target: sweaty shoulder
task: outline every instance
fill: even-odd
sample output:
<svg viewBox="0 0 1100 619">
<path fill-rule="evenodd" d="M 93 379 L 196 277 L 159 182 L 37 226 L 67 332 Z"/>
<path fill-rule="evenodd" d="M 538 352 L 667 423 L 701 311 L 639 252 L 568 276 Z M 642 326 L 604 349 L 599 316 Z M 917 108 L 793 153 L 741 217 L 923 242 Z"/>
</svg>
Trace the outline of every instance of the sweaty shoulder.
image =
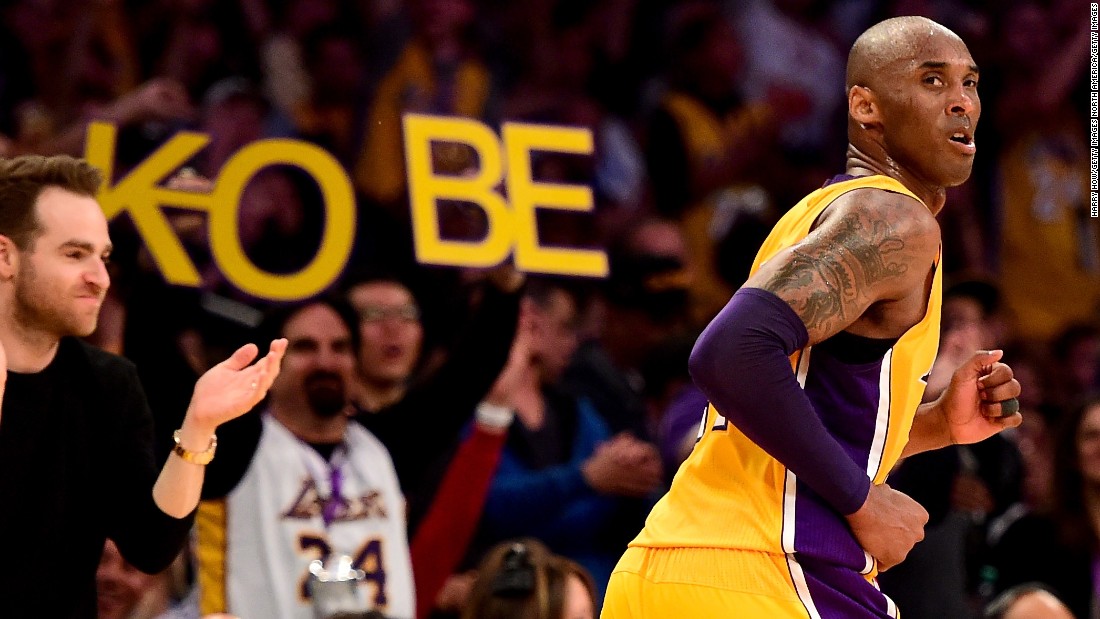
<svg viewBox="0 0 1100 619">
<path fill-rule="evenodd" d="M 931 251 L 933 258 L 938 251 L 940 239 L 940 230 L 938 222 L 930 210 L 919 200 L 906 194 L 881 188 L 865 187 L 849 191 L 837 197 L 823 212 L 814 226 L 815 231 L 823 227 L 825 223 L 835 219 L 854 221 L 891 231 L 893 235 L 911 243 L 919 243 L 921 248 Z M 929 242 L 933 247 L 924 247 Z"/>
<path fill-rule="evenodd" d="M 856 322 L 872 304 L 904 299 L 923 286 L 938 254 L 940 241 L 939 226 L 931 212 L 919 200 L 901 193 L 875 188 L 860 188 L 845 193 L 834 200 L 818 219 L 813 229 L 803 240 L 779 252 L 761 267 L 745 285 L 771 291 L 789 304 L 805 323 L 812 343 L 822 341 Z"/>
</svg>

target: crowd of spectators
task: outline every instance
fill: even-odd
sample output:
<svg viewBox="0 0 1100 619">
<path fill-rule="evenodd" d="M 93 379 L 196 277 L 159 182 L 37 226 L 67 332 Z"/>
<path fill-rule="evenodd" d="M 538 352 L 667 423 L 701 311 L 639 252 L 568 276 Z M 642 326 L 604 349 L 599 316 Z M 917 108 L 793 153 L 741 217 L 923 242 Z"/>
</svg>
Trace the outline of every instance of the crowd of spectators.
<svg viewBox="0 0 1100 619">
<path fill-rule="evenodd" d="M 416 579 L 416 616 L 460 616 L 468 600 L 495 595 L 475 569 L 490 548 L 492 569 L 553 554 L 597 607 L 611 567 L 692 445 L 705 400 L 687 377 L 686 360 L 693 338 L 743 281 L 759 242 L 784 210 L 844 168 L 846 52 L 857 35 L 880 18 L 923 14 L 958 32 L 981 68 L 982 118 L 974 176 L 950 193 L 941 219 L 946 287 L 940 356 L 928 379 L 930 398 L 974 349 L 1003 348 L 1023 387 L 1024 426 L 984 443 L 913 457 L 890 480 L 930 511 L 929 538 L 881 582 L 909 618 L 979 616 L 981 607 L 1014 586 L 1040 581 L 1082 618 L 1095 611 L 1100 529 L 1100 220 L 1090 216 L 1086 97 L 1089 44 L 1087 3 L 1072 0 L 529 0 L 12 0 L 0 10 L 0 155 L 83 153 L 88 123 L 103 120 L 119 127 L 115 181 L 181 129 L 205 133 L 211 142 L 187 164 L 200 178 L 188 188 L 204 192 L 235 151 L 261 138 L 288 137 L 319 145 L 341 162 L 357 193 L 353 256 L 334 290 L 358 313 L 354 376 L 342 405 L 385 445 L 406 501 L 413 570 L 453 572 Z M 542 212 L 537 220 L 542 244 L 604 248 L 611 264 L 607 280 L 556 278 L 418 265 L 414 259 L 401 118 L 406 113 L 469 117 L 496 127 L 509 121 L 585 127 L 595 138 L 592 156 L 534 154 L 532 179 L 591 186 L 593 213 Z M 128 216 L 111 221 L 113 286 L 94 342 L 137 362 L 166 456 L 195 378 L 242 342 L 256 340 L 275 303 L 238 291 L 212 261 L 203 214 L 180 209 L 167 216 L 201 274 L 198 288 L 168 284 Z M 275 165 L 255 175 L 239 200 L 241 242 L 253 263 L 271 273 L 297 272 L 316 253 L 325 213 L 316 183 L 298 169 Z M 101 617 L 151 617 L 195 602 L 193 563 L 183 556 L 172 573 L 149 579 L 128 573 L 111 545 L 101 567 Z M 440 230 L 454 238 L 479 239 L 488 224 L 472 204 L 440 203 Z M 431 155 L 438 173 L 463 174 L 480 163 L 468 145 L 436 142 Z M 229 428 L 218 457 L 244 475 L 255 439 L 248 431 Z M 435 548 L 441 511 L 453 504 L 464 510 L 455 523 L 464 547 Z M 485 477 L 461 499 L 446 475 L 459 465 Z M 504 430 L 503 438 L 477 438 L 481 422 Z M 520 536 L 538 538 L 542 546 L 507 544 Z"/>
</svg>

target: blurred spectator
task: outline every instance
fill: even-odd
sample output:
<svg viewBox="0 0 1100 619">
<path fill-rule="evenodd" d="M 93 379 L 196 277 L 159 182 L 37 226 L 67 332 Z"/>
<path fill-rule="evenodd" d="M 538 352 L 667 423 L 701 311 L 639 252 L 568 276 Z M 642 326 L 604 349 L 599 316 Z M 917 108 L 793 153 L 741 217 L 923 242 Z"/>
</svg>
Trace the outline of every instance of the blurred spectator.
<svg viewBox="0 0 1100 619">
<path fill-rule="evenodd" d="M 415 32 L 396 64 L 382 79 L 371 102 L 363 147 L 354 168 L 356 187 L 374 202 L 393 207 L 406 191 L 402 119 L 404 113 L 447 115 L 481 118 L 486 115 L 493 79 L 479 57 L 475 44 L 473 24 L 477 6 L 471 0 L 415 0 L 410 4 Z M 472 151 L 464 145 L 450 143 L 432 146 L 437 172 L 457 174 L 469 168 L 475 161 Z"/>
<path fill-rule="evenodd" d="M 1100 222 L 1088 213 L 1089 160 L 1082 107 L 1074 104 L 1069 94 L 1084 76 L 1088 57 L 1088 22 L 1083 16 L 1072 23 L 1072 30 L 1064 31 L 1050 10 L 1037 3 L 1028 1 L 1013 4 L 1000 15 L 999 37 L 1003 54 L 993 78 L 1000 78 L 997 103 L 993 108 L 994 128 L 1005 141 L 999 153 L 999 182 L 995 188 L 1002 225 L 999 274 L 1008 308 L 1021 334 L 1046 339 L 1072 322 L 1090 318 L 1100 301 Z"/>
<path fill-rule="evenodd" d="M 692 282 L 693 319 L 703 324 L 717 312 L 746 278 L 754 256 L 749 248 L 758 248 L 774 220 L 769 194 L 758 185 L 774 169 L 775 133 L 785 112 L 777 103 L 747 103 L 741 94 L 742 48 L 738 37 L 716 4 L 695 1 L 674 9 L 669 35 L 668 90 L 651 120 L 646 153 L 658 211 L 681 222 L 695 272 Z M 722 252 L 722 247 L 739 249 L 739 253 Z"/>
<path fill-rule="evenodd" d="M 238 237 L 250 260 L 261 269 L 273 273 L 292 273 L 304 268 L 317 252 L 325 214 L 321 196 L 314 180 L 297 168 L 286 166 L 268 166 L 256 172 L 244 187 L 238 206 Z M 207 91 L 202 100 L 201 130 L 211 141 L 196 158 L 195 167 L 204 178 L 216 179 L 232 156 L 247 146 L 267 137 L 266 121 L 271 107 L 250 80 L 242 77 L 231 77 L 217 81 Z M 207 258 L 203 272 L 203 287 L 231 296 L 241 297 L 209 259 L 209 249 L 205 236 L 200 233 L 194 244 L 201 244 L 200 257 Z"/>
<path fill-rule="evenodd" d="M 577 561 L 593 575 L 600 597 L 616 560 L 625 547 L 621 529 L 638 530 L 650 504 L 636 499 L 651 496 L 663 479 L 657 449 L 625 433 L 614 437 L 589 400 L 571 396 L 556 385 L 576 347 L 576 304 L 567 287 L 549 280 L 530 281 L 523 308 L 532 323 L 530 355 L 517 381 L 503 395 L 501 402 L 517 412 L 501 462 L 489 493 L 479 539 L 486 544 L 517 536 L 535 536 L 556 552 Z M 627 509 L 634 513 L 633 528 L 615 516 Z"/>
<path fill-rule="evenodd" d="M 1013 588 L 1003 593 L 987 605 L 984 614 L 985 619 L 1073 619 L 1072 613 L 1054 594 L 1041 585 L 1028 583 Z"/>
<path fill-rule="evenodd" d="M 145 574 L 126 561 L 112 540 L 107 539 L 96 575 L 97 603 L 98 619 L 197 619 L 193 599 L 185 599 L 188 587 L 185 581 L 186 553 L 180 555 L 169 569 L 154 575 Z M 218 619 L 214 614 L 203 619 Z"/>
<path fill-rule="evenodd" d="M 476 408 L 473 432 L 464 439 L 453 459 L 447 461 L 447 468 L 429 509 L 417 526 L 411 549 L 416 581 L 418 618 L 432 616 L 435 610 L 444 612 L 459 611 L 472 583 L 470 574 L 453 574 L 469 552 L 470 544 L 479 525 L 485 501 L 515 414 L 507 404 L 507 397 L 526 371 L 532 343 L 532 321 L 524 317 L 517 328 L 507 363 L 483 401 Z"/>
<path fill-rule="evenodd" d="M 345 26 L 330 25 L 313 30 L 303 39 L 302 52 L 304 67 L 310 78 L 310 94 L 294 108 L 293 120 L 300 136 L 323 147 L 349 168 L 353 166 L 358 145 L 356 138 L 361 132 L 362 121 L 360 107 L 362 103 L 366 70 L 360 40 L 356 33 Z"/>
<path fill-rule="evenodd" d="M 152 586 L 156 577 L 140 571 L 125 560 L 112 540 L 107 539 L 96 574 L 98 619 L 129 619 L 133 611 Z"/>
<path fill-rule="evenodd" d="M 938 397 L 947 386 L 953 372 L 978 350 L 991 349 L 1003 340 L 1003 331 L 998 320 L 1000 293 L 994 284 L 982 280 L 962 279 L 947 286 L 943 293 L 941 316 L 941 341 L 936 361 L 928 377 L 924 400 L 931 401 Z"/>
<path fill-rule="evenodd" d="M 488 273 L 472 287 L 471 296 L 481 296 L 443 361 L 419 377 L 413 374 L 420 359 L 423 334 L 420 310 L 409 288 L 397 278 L 386 274 L 366 275 L 348 289 L 347 298 L 358 314 L 359 376 L 354 401 L 359 410 L 356 418 L 387 447 L 395 464 L 401 486 L 409 501 L 410 530 L 414 533 L 431 500 L 461 429 L 468 424 L 479 402 L 486 396 L 507 360 L 517 325 L 520 293 L 525 277 L 506 264 Z"/>
<path fill-rule="evenodd" d="M 485 399 L 477 406 L 473 432 L 463 441 L 457 453 L 449 463 L 431 507 L 418 528 L 411 548 L 417 595 L 417 616 L 422 619 L 429 616 L 437 606 L 444 610 L 455 610 L 458 606 L 451 601 L 456 587 L 463 588 L 470 578 L 462 574 L 452 574 L 465 557 L 479 523 L 487 494 L 515 415 L 513 410 L 507 406 L 505 396 L 522 377 L 530 354 L 531 336 L 530 321 L 526 320 L 517 330 L 508 362 Z"/>
<path fill-rule="evenodd" d="M 137 30 L 138 47 L 145 72 L 170 77 L 183 85 L 191 97 L 198 99 L 216 82 L 229 76 L 243 76 L 253 80 L 259 77 L 259 63 L 257 55 L 260 41 L 247 12 L 240 2 L 220 2 L 216 0 L 157 0 L 153 2 L 137 3 L 131 13 Z"/>
<path fill-rule="evenodd" d="M 1099 611 L 1095 591 L 1096 576 L 1093 568 L 1099 548 L 1100 496 L 1100 399 L 1093 395 L 1069 414 L 1060 427 L 1055 446 L 1055 500 L 1049 509 L 1030 513 L 1020 518 L 1007 528 L 989 555 L 997 589 L 1002 591 L 1023 583 L 1036 582 L 1046 585 L 1060 597 L 1077 617 L 1092 617 Z"/>
<path fill-rule="evenodd" d="M 1067 325 L 1050 342 L 1050 375 L 1052 391 L 1048 396 L 1048 402 L 1065 407 L 1075 404 L 1083 394 L 1088 393 L 1100 387 L 1100 327 L 1092 322 L 1076 322 Z"/>
<path fill-rule="evenodd" d="M 587 128 L 592 132 L 595 148 L 592 158 L 573 157 L 565 163 L 577 169 L 582 159 L 595 167 L 574 172 L 573 177 L 558 179 L 546 173 L 547 164 L 532 175 L 538 180 L 578 182 L 592 185 L 598 212 L 606 216 L 625 218 L 643 208 L 646 179 L 645 161 L 631 125 L 609 111 L 608 97 L 630 97 L 626 91 L 614 91 L 611 83 L 622 85 L 622 75 L 598 74 L 602 62 L 621 61 L 625 44 L 631 33 L 630 20 L 634 0 L 597 2 L 541 1 L 518 5 L 512 12 L 523 13 L 522 17 L 506 16 L 518 22 L 502 26 L 516 28 L 506 33 L 515 37 L 504 43 L 525 43 L 512 50 L 516 56 L 502 61 L 522 63 L 514 68 L 516 84 L 508 85 L 502 105 L 502 116 L 507 120 Z M 537 158 L 547 159 L 545 152 Z M 545 226 L 540 224 L 540 237 Z M 598 95 L 607 94 L 603 101 Z"/>
<path fill-rule="evenodd" d="M 971 599 L 978 587 L 978 574 L 984 563 L 984 546 L 987 525 L 1019 500 L 1021 491 L 1021 458 L 1015 444 L 1001 434 L 979 443 L 952 447 L 918 454 L 902 461 L 890 475 L 890 485 L 918 501 L 929 513 L 925 539 L 912 550 L 904 563 L 879 576 L 882 588 L 906 613 L 907 617 L 934 619 L 945 616 L 974 617 Z M 983 280 L 963 280 L 949 284 L 943 294 L 940 346 L 936 359 L 927 379 L 924 401 L 934 401 L 947 387 L 955 371 L 978 351 L 994 348 L 998 337 L 997 317 L 999 298 L 997 287 Z M 931 589 L 939 593 L 934 596 L 926 595 Z M 1015 359 L 1005 357 L 1007 363 L 1013 364 Z"/>
<path fill-rule="evenodd" d="M 203 151 L 197 170 L 208 178 L 214 179 L 233 154 L 242 148 L 265 137 L 264 122 L 269 110 L 269 105 L 249 79 L 234 75 L 214 82 L 203 94 L 200 131 L 210 137 L 210 142 Z"/>
<path fill-rule="evenodd" d="M 120 130 L 117 149 L 124 152 L 132 143 L 143 141 L 139 134 L 148 131 L 159 131 L 156 127 L 160 124 L 175 125 L 193 119 L 195 112 L 187 94 L 179 83 L 169 78 L 155 78 L 117 98 L 92 101 L 85 105 L 80 116 L 67 124 L 62 124 L 42 116 L 46 112 L 35 108 L 36 102 L 27 102 L 20 106 L 21 124 L 14 137 L 13 150 L 24 153 L 83 155 L 88 125 L 92 122 L 108 122 Z M 119 155 L 124 158 L 127 153 L 123 152 Z"/>
<path fill-rule="evenodd" d="M 139 81 L 139 67 L 122 1 L 102 0 L 82 5 L 82 11 L 72 11 L 66 2 L 20 2 L 11 4 L 8 15 L 24 50 L 29 53 L 28 64 L 37 92 L 19 104 L 14 135 L 23 152 L 80 154 L 69 151 L 50 150 L 47 143 L 65 127 L 80 120 L 96 108 L 133 90 Z"/>
<path fill-rule="evenodd" d="M 569 391 L 589 399 L 615 435 L 626 429 L 641 438 L 655 437 L 657 421 L 649 416 L 642 368 L 657 346 L 684 329 L 687 323 L 688 290 L 691 274 L 686 267 L 686 248 L 682 233 L 676 225 L 666 220 L 642 217 L 621 230 L 609 249 L 610 275 L 603 283 L 601 293 L 587 310 L 584 332 L 589 339 L 581 344 L 564 378 L 564 385 Z"/>
<path fill-rule="evenodd" d="M 687 361 L 698 335 L 695 331 L 671 337 L 660 345 L 650 357 L 643 372 L 651 414 L 659 422 L 657 438 L 667 479 L 670 480 L 697 442 L 700 421 L 708 403 L 706 397 L 693 382 L 687 368 Z"/>
<path fill-rule="evenodd" d="M 579 3 L 561 2 L 539 2 L 533 4 L 531 13 L 538 12 L 538 17 L 527 24 L 535 38 L 528 43 L 529 57 L 517 83 L 510 90 L 510 95 L 503 105 L 503 115 L 510 120 L 581 126 L 595 130 L 602 111 L 588 90 L 593 67 L 595 38 L 587 18 L 593 7 Z"/>
<path fill-rule="evenodd" d="M 826 164 L 823 146 L 836 142 L 843 135 L 842 114 L 838 113 L 845 101 L 845 91 L 831 85 L 844 83 L 846 54 L 840 42 L 831 35 L 826 13 L 831 3 L 824 0 L 751 0 L 746 2 L 728 2 L 739 37 L 743 43 L 747 73 L 744 81 L 749 101 L 766 101 L 781 93 L 785 105 L 801 110 L 801 115 L 789 117 L 780 128 L 780 139 L 788 160 L 797 164 L 808 172 L 787 180 L 796 196 L 818 187 L 841 163 Z"/>
<path fill-rule="evenodd" d="M 341 16 L 339 0 L 290 0 L 274 11 L 270 17 L 273 27 L 267 31 L 260 50 L 260 56 L 264 80 L 263 85 L 264 93 L 282 120 L 292 122 L 301 109 L 309 105 L 312 91 L 312 85 L 303 50 L 303 42 L 308 34 L 335 24 Z"/>
<path fill-rule="evenodd" d="M 766 105 L 747 105 L 739 91 L 743 48 L 732 27 L 715 4 L 695 1 L 674 10 L 666 45 L 668 50 L 667 83 L 668 90 L 652 119 L 649 131 L 647 152 L 658 211 L 668 216 L 680 218 L 688 208 L 710 197 L 713 192 L 746 179 L 760 172 L 753 164 L 756 157 L 765 150 L 774 119 L 772 108 Z"/>
<path fill-rule="evenodd" d="M 597 599 L 592 577 L 578 564 L 553 554 L 544 546 L 535 540 L 526 539 L 518 541 L 501 543 L 487 554 L 478 570 L 477 580 L 462 616 L 463 619 L 595 619 Z"/>
<path fill-rule="evenodd" d="M 348 300 L 359 313 L 360 348 L 357 352 L 360 367 L 356 398 L 357 405 L 364 410 L 376 410 L 400 400 L 407 391 L 408 383 L 420 358 L 424 333 L 421 321 L 420 309 L 411 291 L 400 280 L 379 278 L 361 281 L 354 284 L 347 293 Z"/>
<path fill-rule="evenodd" d="M 18 6 L 11 6 L 6 9 L 0 9 L 0 57 L 12 59 L 24 59 L 20 62 L 5 62 L 0 65 L 0 135 L 14 136 L 16 132 L 16 106 L 21 102 L 32 98 L 36 95 L 35 72 L 35 63 L 27 44 L 34 33 L 18 32 L 18 16 L 21 11 L 26 11 L 32 7 Z"/>
<path fill-rule="evenodd" d="M 464 426 L 470 420 L 507 362 L 518 319 L 520 290 L 525 278 L 513 268 L 503 265 L 482 276 L 454 302 L 477 301 L 445 356 L 416 379 L 414 373 L 420 359 L 424 333 L 418 304 L 403 280 L 384 273 L 363 273 L 345 293 L 359 316 L 360 389 L 356 397 L 357 418 L 386 445 L 397 469 L 397 477 L 407 501 L 408 527 L 415 554 L 419 615 L 427 614 L 437 597 L 432 591 L 442 585 L 444 598 L 452 587 L 446 580 L 463 556 L 484 504 L 485 489 L 494 471 L 502 442 L 489 440 L 477 430 L 460 447 L 457 455 L 451 454 Z M 456 475 L 465 475 L 468 486 L 456 486 L 446 483 Z M 470 458 L 470 471 L 462 473 L 463 454 Z M 459 313 L 460 308 L 451 307 L 449 313 Z"/>
<path fill-rule="evenodd" d="M 442 460 L 447 448 L 457 442 L 457 427 L 469 418 L 473 409 L 460 404 L 467 396 L 445 376 L 424 391 L 402 389 L 376 412 L 351 417 L 350 389 L 355 380 L 360 317 L 341 303 L 326 299 L 290 306 L 272 314 L 266 329 L 282 327 L 291 340 L 290 370 L 273 391 L 268 415 L 250 416 L 221 431 L 221 441 L 251 455 L 222 462 L 203 489 L 208 500 L 204 502 L 200 526 L 199 568 L 204 612 L 223 608 L 218 591 L 228 596 L 228 607 L 245 616 L 240 600 L 265 596 L 246 593 L 262 579 L 301 578 L 310 560 L 327 558 L 330 552 L 350 555 L 367 572 L 368 598 L 397 617 L 412 617 L 413 575 L 406 573 L 410 553 L 424 569 L 415 574 L 416 589 L 425 593 L 429 604 L 443 579 L 461 559 L 478 519 L 505 435 L 480 420 L 453 459 L 446 459 L 444 477 L 425 484 L 425 471 Z M 307 527 L 315 537 L 299 544 L 298 538 L 284 539 L 266 524 L 264 506 L 233 510 L 233 502 L 253 501 L 257 479 L 290 479 L 273 499 L 281 513 L 297 513 L 291 520 Z M 392 460 L 379 441 L 349 419 L 356 419 L 391 440 L 400 433 L 401 441 L 394 441 L 407 466 L 399 470 L 414 481 L 409 500 L 427 512 L 420 533 L 408 548 L 404 504 L 394 471 L 391 488 L 385 472 Z M 510 336 L 508 306 L 516 302 L 504 293 L 486 293 L 483 318 Z M 285 566 L 270 574 L 248 575 L 256 569 L 242 567 L 245 555 L 254 558 L 259 554 L 271 558 L 260 563 Z M 277 616 L 297 616 L 309 607 L 266 596 L 264 602 L 282 604 Z M 334 499 L 326 472 L 338 471 L 344 497 Z M 447 373 L 462 373 L 475 387 L 481 382 L 456 355 L 459 366 Z M 424 411 L 441 414 L 429 426 L 442 428 L 437 436 L 426 431 Z M 486 348 L 481 354 L 492 352 L 491 335 L 475 328 Z M 332 522 L 320 525 L 336 500 Z M 376 307 L 368 293 L 364 312 Z M 490 359 L 477 368 L 493 370 Z M 372 483 L 375 491 L 354 490 Z M 289 599 L 300 600 L 293 585 Z M 370 452 L 357 459 L 352 450 Z M 440 402 L 424 404 L 427 397 L 438 398 Z M 353 292 L 352 298 L 363 303 L 364 297 Z M 364 327 L 365 336 L 378 336 Z"/>
<path fill-rule="evenodd" d="M 309 618 L 313 615 L 307 583 L 311 561 L 343 555 L 350 557 L 354 567 L 365 571 L 363 599 L 369 604 L 364 610 L 384 609 L 395 617 L 413 617 L 415 599 L 403 500 L 392 462 L 383 444 L 350 417 L 349 387 L 354 378 L 358 334 L 353 310 L 334 300 L 317 300 L 289 306 L 271 314 L 262 329 L 289 340 L 283 371 L 271 389 L 268 404 L 261 413 L 240 418 L 234 428 L 225 427 L 224 439 L 234 440 L 235 456 L 210 469 L 196 526 L 201 612 L 230 612 L 247 617 Z"/>
<path fill-rule="evenodd" d="M 1015 345 L 1005 347 L 1005 359 L 1011 359 L 1015 378 L 1025 387 L 1019 397 L 1023 423 L 1005 436 L 1014 443 L 1020 455 L 1020 498 L 989 524 L 987 532 L 987 545 L 996 545 L 1004 533 L 1014 522 L 1032 512 L 1047 513 L 1053 508 L 1054 494 L 1054 429 L 1058 424 L 1061 409 L 1048 404 L 1045 395 L 1050 392 L 1045 386 L 1044 361 L 1033 348 Z M 987 590 L 990 586 L 990 582 L 984 582 L 980 585 Z M 986 574 L 982 578 L 987 581 L 992 575 Z M 980 591 L 984 596 L 990 592 Z"/>
</svg>

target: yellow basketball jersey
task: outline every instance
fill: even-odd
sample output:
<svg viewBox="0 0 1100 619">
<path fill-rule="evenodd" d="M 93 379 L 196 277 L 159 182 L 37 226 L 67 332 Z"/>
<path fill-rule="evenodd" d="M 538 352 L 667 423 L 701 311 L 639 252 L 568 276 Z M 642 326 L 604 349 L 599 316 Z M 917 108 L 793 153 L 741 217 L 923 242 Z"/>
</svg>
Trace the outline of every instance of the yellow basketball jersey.
<svg viewBox="0 0 1100 619">
<path fill-rule="evenodd" d="M 1089 196 L 1089 152 L 1084 138 L 1086 134 L 1073 111 L 1038 122 L 1039 126 L 1021 129 L 999 160 L 1000 175 L 997 190 L 1001 200 L 1000 277 L 1005 304 L 1019 329 L 1035 340 L 1052 338 L 1072 323 L 1092 320 L 1100 300 L 1100 221 L 1086 213 Z"/>
<path fill-rule="evenodd" d="M 703 416 L 699 441 L 676 475 L 668 493 L 654 507 L 641 534 L 630 544 L 637 547 L 729 548 L 776 553 L 798 553 L 869 573 L 873 564 L 851 534 L 844 519 L 780 463 L 758 447 L 709 404 Z M 791 355 L 792 369 L 827 429 L 876 484 L 883 482 L 904 448 L 938 346 L 941 298 L 940 264 L 937 260 L 925 317 L 895 341 L 864 338 L 844 332 Z M 868 176 L 832 183 L 808 195 L 780 220 L 762 246 L 753 265 L 753 272 L 778 252 L 806 238 L 819 214 L 836 198 L 855 189 L 874 188 L 916 197 L 899 182 L 884 176 Z"/>
</svg>

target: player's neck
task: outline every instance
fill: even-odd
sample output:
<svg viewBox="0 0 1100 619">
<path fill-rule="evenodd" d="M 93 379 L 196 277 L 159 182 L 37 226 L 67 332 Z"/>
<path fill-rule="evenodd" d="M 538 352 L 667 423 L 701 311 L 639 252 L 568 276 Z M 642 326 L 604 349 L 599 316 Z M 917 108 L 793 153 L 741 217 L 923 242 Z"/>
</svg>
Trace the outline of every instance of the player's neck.
<svg viewBox="0 0 1100 619">
<path fill-rule="evenodd" d="M 272 416 L 298 438 L 308 443 L 325 443 L 330 444 L 342 441 L 346 430 L 348 419 L 347 414 L 339 413 L 331 417 L 316 415 L 308 411 L 308 405 L 302 404 L 298 406 L 283 405 L 273 402 L 271 409 Z"/>
<path fill-rule="evenodd" d="M 28 324 L 17 316 L 13 316 L 14 311 L 9 305 L 8 319 L 0 321 L 0 343 L 3 344 L 9 370 L 21 373 L 37 373 L 46 368 L 53 360 L 58 349 L 60 338 L 58 334 Z"/>
<path fill-rule="evenodd" d="M 945 188 L 931 183 L 922 178 L 911 170 L 905 168 L 883 151 L 873 154 L 850 144 L 847 151 L 846 173 L 853 176 L 882 175 L 892 178 L 900 182 L 923 202 L 935 216 L 944 208 L 946 197 Z"/>
</svg>

